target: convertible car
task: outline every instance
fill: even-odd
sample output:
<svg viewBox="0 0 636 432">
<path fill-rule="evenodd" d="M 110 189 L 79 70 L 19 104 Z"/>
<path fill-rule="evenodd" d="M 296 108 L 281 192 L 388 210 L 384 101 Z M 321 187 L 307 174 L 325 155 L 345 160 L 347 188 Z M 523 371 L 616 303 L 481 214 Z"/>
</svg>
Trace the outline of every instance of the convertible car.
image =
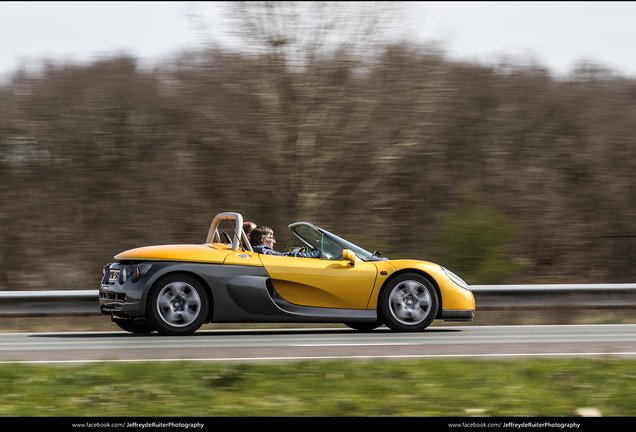
<svg viewBox="0 0 636 432">
<path fill-rule="evenodd" d="M 469 286 L 459 277 L 437 264 L 414 260 L 390 260 L 375 252 L 371 253 L 327 231 L 309 223 L 301 222 L 289 225 L 291 236 L 286 251 L 320 250 L 320 258 L 308 258 L 255 254 L 242 228 L 243 218 L 239 213 L 221 213 L 214 218 L 205 243 L 193 245 L 170 245 L 143 247 L 126 251 L 114 257 L 117 261 L 104 266 L 99 299 L 101 313 L 109 315 L 120 328 L 133 333 L 150 333 L 155 331 L 165 335 L 191 335 L 205 323 L 287 322 L 292 323 L 342 323 L 356 330 L 371 330 L 384 324 L 392 330 L 404 332 L 422 331 L 436 319 L 469 322 L 474 318 L 475 302 Z"/>
</svg>

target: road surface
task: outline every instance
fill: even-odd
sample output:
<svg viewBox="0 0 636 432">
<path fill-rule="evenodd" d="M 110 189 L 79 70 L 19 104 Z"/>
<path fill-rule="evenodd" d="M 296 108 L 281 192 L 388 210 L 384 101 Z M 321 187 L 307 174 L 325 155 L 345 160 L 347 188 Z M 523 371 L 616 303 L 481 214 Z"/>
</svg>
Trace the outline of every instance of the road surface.
<svg viewBox="0 0 636 432">
<path fill-rule="evenodd" d="M 430 327 L 422 333 L 395 333 L 383 327 L 365 334 L 347 328 L 244 330 L 201 330 L 190 337 L 170 337 L 158 335 L 134 335 L 122 331 L 62 333 L 0 333 L 0 362 L 55 363 L 74 363 L 108 361 L 263 361 L 329 359 L 368 359 L 377 358 L 394 359 L 444 357 L 500 358 L 528 356 L 589 356 L 636 357 L 636 325 L 619 325 L 472 326 L 450 326 Z"/>
</svg>

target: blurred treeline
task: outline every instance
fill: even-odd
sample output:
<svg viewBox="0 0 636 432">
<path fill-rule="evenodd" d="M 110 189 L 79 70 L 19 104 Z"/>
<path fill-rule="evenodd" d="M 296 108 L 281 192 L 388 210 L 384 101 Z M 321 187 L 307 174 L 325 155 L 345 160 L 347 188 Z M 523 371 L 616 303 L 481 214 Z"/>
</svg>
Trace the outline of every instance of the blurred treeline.
<svg viewBox="0 0 636 432">
<path fill-rule="evenodd" d="M 287 68 L 276 52 L 250 55 L 219 49 L 182 53 L 152 70 L 142 69 L 134 57 L 120 56 L 82 65 L 49 63 L 39 72 L 18 71 L 0 90 L 0 290 L 97 288 L 102 266 L 121 250 L 146 245 L 172 243 L 202 243 L 215 213 L 238 210 L 247 219 L 274 227 L 280 251 L 287 245 L 287 224 L 300 220 L 311 221 L 370 250 L 377 249 L 390 258 L 418 258 L 444 264 L 473 284 L 564 282 L 632 282 L 636 225 L 636 82 L 591 64 L 583 64 L 567 78 L 556 79 L 538 65 L 503 64 L 491 66 L 452 62 L 438 51 L 400 42 L 386 47 L 362 65 L 343 54 L 315 61 L 311 68 Z"/>
</svg>

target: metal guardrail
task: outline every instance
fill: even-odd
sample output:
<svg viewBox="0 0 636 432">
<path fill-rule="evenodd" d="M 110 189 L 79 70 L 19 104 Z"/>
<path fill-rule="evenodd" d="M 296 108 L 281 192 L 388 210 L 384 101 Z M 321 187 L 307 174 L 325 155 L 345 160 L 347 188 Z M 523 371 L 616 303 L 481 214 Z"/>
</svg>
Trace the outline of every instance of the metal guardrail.
<svg viewBox="0 0 636 432">
<path fill-rule="evenodd" d="M 101 315 L 98 299 L 99 299 L 99 290 L 69 290 L 67 291 L 0 291 L 0 317 L 55 316 Z"/>
<path fill-rule="evenodd" d="M 476 300 L 477 310 L 533 309 L 543 308 L 564 309 L 604 308 L 619 309 L 636 308 L 636 284 L 547 284 L 545 285 L 516 285 L 494 286 L 471 286 Z"/>
<path fill-rule="evenodd" d="M 509 310 L 557 308 L 564 309 L 584 308 L 623 309 L 636 307 L 636 284 L 599 284 L 571 285 L 554 284 L 550 285 L 477 285 L 471 286 L 476 300 L 477 310 Z M 99 290 L 69 290 L 67 291 L 0 291 L 0 317 L 54 316 L 101 315 L 98 303 Z"/>
</svg>

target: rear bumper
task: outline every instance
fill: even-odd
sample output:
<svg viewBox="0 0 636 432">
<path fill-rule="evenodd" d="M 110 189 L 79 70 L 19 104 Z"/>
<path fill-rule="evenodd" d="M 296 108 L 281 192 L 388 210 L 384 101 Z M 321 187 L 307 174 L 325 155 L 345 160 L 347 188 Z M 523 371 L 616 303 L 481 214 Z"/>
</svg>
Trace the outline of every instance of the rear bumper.
<svg viewBox="0 0 636 432">
<path fill-rule="evenodd" d="M 102 314 L 115 314 L 116 316 L 129 317 L 138 317 L 142 315 L 141 305 L 139 301 L 135 299 L 131 299 L 121 291 L 114 291 L 112 286 L 106 286 L 102 285 L 100 292 L 100 296 L 99 300 L 100 308 Z"/>
<path fill-rule="evenodd" d="M 108 265 L 107 269 L 120 272 L 116 280 L 109 280 L 108 271 L 102 280 L 99 295 L 99 301 L 100 309 L 102 314 L 112 314 L 123 317 L 138 317 L 142 315 L 143 310 L 141 301 L 145 286 L 146 279 L 136 280 L 135 269 L 136 265 L 124 265 L 120 263 L 114 263 Z M 149 265 L 143 265 L 144 275 L 150 267 Z M 125 269 L 128 277 L 122 277 Z"/>
<path fill-rule="evenodd" d="M 470 309 L 466 310 L 442 310 L 442 317 L 445 322 L 472 322 L 474 318 L 474 310 Z"/>
</svg>

